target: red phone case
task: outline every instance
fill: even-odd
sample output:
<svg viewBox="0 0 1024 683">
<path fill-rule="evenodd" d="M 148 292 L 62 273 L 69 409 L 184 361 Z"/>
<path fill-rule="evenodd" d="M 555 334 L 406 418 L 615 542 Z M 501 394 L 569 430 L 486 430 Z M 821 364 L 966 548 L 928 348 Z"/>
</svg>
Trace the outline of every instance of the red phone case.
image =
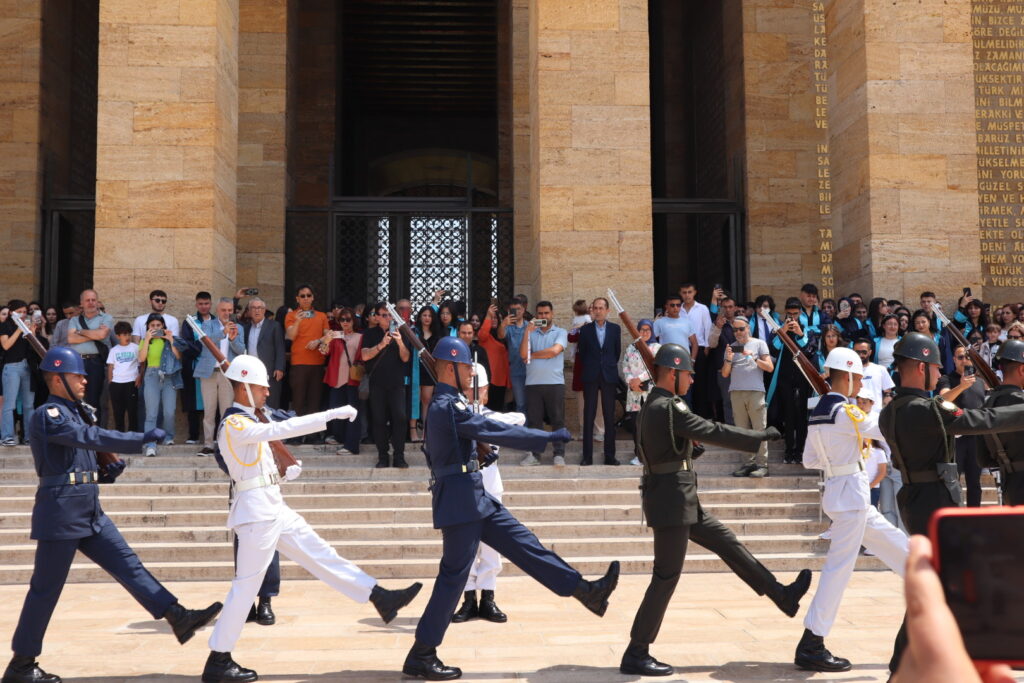
<svg viewBox="0 0 1024 683">
<path fill-rule="evenodd" d="M 941 574 L 940 546 L 938 536 L 938 529 L 939 523 L 943 518 L 958 517 L 1013 516 L 1024 516 L 1024 506 L 986 506 L 977 508 L 962 507 L 952 507 L 939 509 L 933 515 L 929 523 L 929 536 L 932 543 L 933 555 L 933 563 L 935 570 Z M 997 660 L 979 659 L 972 661 L 989 664 L 1006 664 L 1012 667 L 1024 667 L 1024 659 L 1006 660 Z"/>
</svg>

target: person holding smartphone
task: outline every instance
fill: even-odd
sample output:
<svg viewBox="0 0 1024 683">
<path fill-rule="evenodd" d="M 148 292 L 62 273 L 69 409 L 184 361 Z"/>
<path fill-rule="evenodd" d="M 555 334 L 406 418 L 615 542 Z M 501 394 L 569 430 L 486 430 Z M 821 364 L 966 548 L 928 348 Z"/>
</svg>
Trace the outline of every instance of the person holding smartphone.
<svg viewBox="0 0 1024 683">
<path fill-rule="evenodd" d="M 764 374 L 774 372 L 774 366 L 767 344 L 764 340 L 752 338 L 749 332 L 749 321 L 743 316 L 735 316 L 731 323 L 736 342 L 725 348 L 724 362 L 721 373 L 723 377 L 729 379 L 729 397 L 735 426 L 743 429 L 764 430 L 767 426 L 767 406 L 765 401 Z M 745 453 L 745 463 L 735 472 L 734 476 L 764 477 L 768 474 L 767 461 L 767 442 L 762 440 L 755 453 Z"/>
<path fill-rule="evenodd" d="M 289 383 L 291 391 L 291 406 L 297 415 L 306 415 L 319 411 L 321 402 L 323 367 L 325 362 L 324 355 L 319 352 L 320 345 L 330 343 L 330 325 L 325 313 L 313 309 L 314 293 L 311 286 L 303 284 L 296 288 L 295 298 L 297 307 L 285 316 L 285 337 L 292 342 L 289 372 Z M 308 443 L 320 442 L 323 438 L 318 435 L 309 435 L 303 439 Z"/>
<path fill-rule="evenodd" d="M 961 408 L 968 409 L 981 408 L 985 401 L 985 386 L 976 373 L 976 369 L 968 357 L 966 349 L 958 347 L 953 355 L 954 365 L 953 371 L 938 378 L 937 391 L 939 396 Z M 976 453 L 977 439 L 969 437 L 956 438 L 955 446 L 957 466 L 960 474 L 966 480 L 967 506 L 978 507 L 981 503 L 981 469 L 978 463 Z"/>
</svg>

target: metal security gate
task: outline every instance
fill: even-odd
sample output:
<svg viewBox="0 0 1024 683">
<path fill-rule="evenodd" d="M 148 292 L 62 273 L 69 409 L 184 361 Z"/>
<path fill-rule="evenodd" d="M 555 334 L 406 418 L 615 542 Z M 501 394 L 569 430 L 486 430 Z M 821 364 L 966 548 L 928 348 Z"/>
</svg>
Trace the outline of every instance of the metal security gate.
<svg viewBox="0 0 1024 683">
<path fill-rule="evenodd" d="M 513 283 L 512 210 L 452 207 L 450 200 L 434 201 L 418 197 L 411 201 L 392 198 L 386 203 L 375 201 L 346 203 L 329 212 L 289 212 L 287 248 L 287 276 L 289 291 L 300 282 L 311 282 L 318 291 L 350 303 L 385 301 L 409 298 L 415 307 L 429 302 L 437 288 L 448 290 L 446 297 L 465 302 L 467 312 L 483 313 L 492 298 L 505 299 L 511 295 Z"/>
</svg>

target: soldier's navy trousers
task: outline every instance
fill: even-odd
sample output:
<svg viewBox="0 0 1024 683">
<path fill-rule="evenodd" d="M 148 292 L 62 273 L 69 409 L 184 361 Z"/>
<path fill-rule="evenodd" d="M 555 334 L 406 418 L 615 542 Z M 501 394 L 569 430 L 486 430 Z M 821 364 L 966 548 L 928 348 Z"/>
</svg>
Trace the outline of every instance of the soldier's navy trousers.
<svg viewBox="0 0 1024 683">
<path fill-rule="evenodd" d="M 581 581 L 580 574 L 552 551 L 544 547 L 532 532 L 521 523 L 503 506 L 496 505 L 496 512 L 481 520 L 442 528 L 443 550 L 439 573 L 429 601 L 416 629 L 416 638 L 418 642 L 435 647 L 441 643 L 465 587 L 470 570 L 476 559 L 479 542 L 484 542 L 543 585 L 560 596 L 571 596 Z"/>
<path fill-rule="evenodd" d="M 37 540 L 34 571 L 12 643 L 12 650 L 16 655 L 36 657 L 41 654 L 43 637 L 67 578 L 76 551 L 79 551 L 113 576 L 155 619 L 159 619 L 178 600 L 158 582 L 146 569 L 111 520 L 104 515 L 101 520 L 99 533 L 82 538 L 63 540 Z"/>
</svg>

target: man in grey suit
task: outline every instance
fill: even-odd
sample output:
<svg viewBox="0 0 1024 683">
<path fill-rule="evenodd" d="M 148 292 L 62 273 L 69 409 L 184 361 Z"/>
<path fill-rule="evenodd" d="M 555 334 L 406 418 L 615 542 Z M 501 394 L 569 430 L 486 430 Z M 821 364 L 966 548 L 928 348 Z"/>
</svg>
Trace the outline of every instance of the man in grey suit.
<svg viewBox="0 0 1024 683">
<path fill-rule="evenodd" d="M 267 308 L 265 302 L 257 297 L 252 297 L 248 304 L 248 319 L 244 324 L 244 330 L 247 353 L 258 357 L 265 365 L 269 373 L 270 394 L 266 404 L 275 410 L 280 407 L 282 380 L 284 376 L 286 364 L 286 356 L 284 332 L 280 323 L 266 317 Z"/>
</svg>

